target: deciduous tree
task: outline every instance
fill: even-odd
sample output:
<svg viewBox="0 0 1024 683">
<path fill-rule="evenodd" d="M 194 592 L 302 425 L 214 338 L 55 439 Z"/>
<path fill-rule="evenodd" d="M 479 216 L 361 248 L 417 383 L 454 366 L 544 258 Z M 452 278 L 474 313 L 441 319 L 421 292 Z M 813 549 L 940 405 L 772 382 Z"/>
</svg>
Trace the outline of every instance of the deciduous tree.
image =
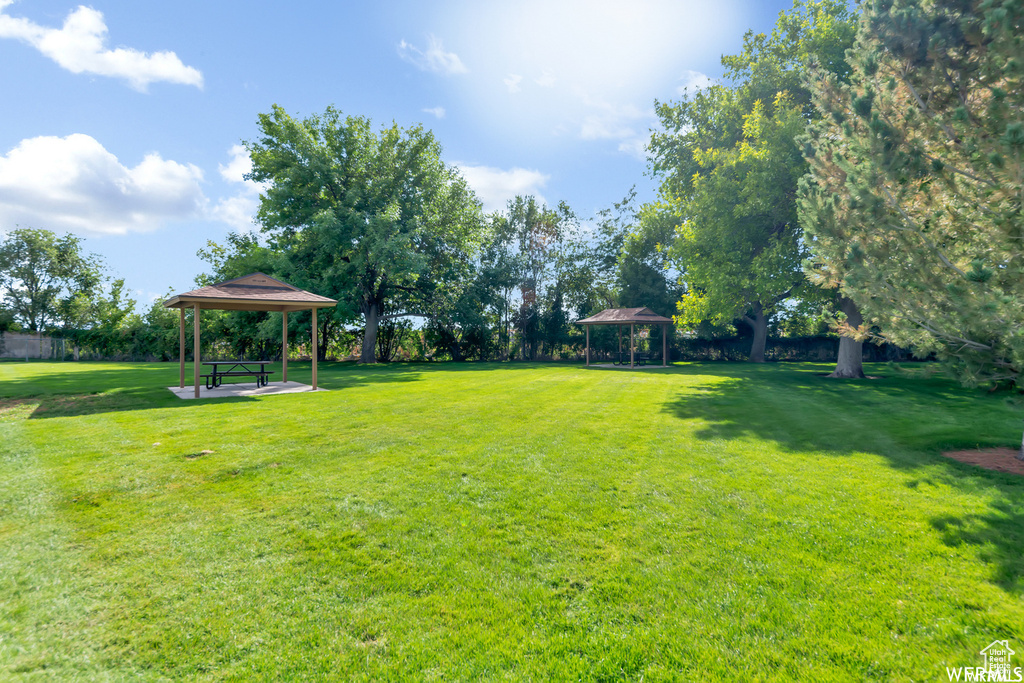
<svg viewBox="0 0 1024 683">
<path fill-rule="evenodd" d="M 842 53 L 852 37 L 852 21 L 845 5 L 834 0 L 795 3 L 793 11 L 781 16 L 772 36 L 747 33 L 741 54 L 723 58 L 727 76 L 736 86 L 715 85 L 698 91 L 675 104 L 657 104 L 663 130 L 651 136 L 652 168 L 662 181 L 659 201 L 645 211 L 645 220 L 676 224 L 677 234 L 669 253 L 688 287 L 679 304 L 678 321 L 693 326 L 706 320 L 719 324 L 742 318 L 755 332 L 749 359 L 762 362 L 769 319 L 784 301 L 805 291 L 801 264 L 803 245 L 794 202 L 797 183 L 806 168 L 794 139 L 802 132 L 811 108 L 800 77 L 812 58 L 843 70 Z"/>
<path fill-rule="evenodd" d="M 0 244 L 0 291 L 3 295 L 4 306 L 23 328 L 31 332 L 42 332 L 61 324 L 68 328 L 90 324 L 89 311 L 103 281 L 102 263 L 96 254 L 83 254 L 81 247 L 82 239 L 69 234 L 60 236 L 43 229 L 19 228 L 10 231 Z"/>
<path fill-rule="evenodd" d="M 453 299 L 451 290 L 462 282 L 450 276 L 470 261 L 484 223 L 479 203 L 458 172 L 440 159 L 441 147 L 431 133 L 418 126 L 404 130 L 393 124 L 375 133 L 368 118 L 343 115 L 335 108 L 299 121 L 276 105 L 270 113 L 259 115 L 260 139 L 247 144 L 253 163 L 250 179 L 269 185 L 262 195 L 258 219 L 274 245 L 288 253 L 295 272 L 303 271 L 307 280 L 321 283 L 318 293 L 334 297 L 363 316 L 365 323 L 361 361 L 374 363 L 377 331 L 382 315 L 399 317 L 413 313 L 428 314 L 438 295 Z M 382 313 L 386 307 L 396 313 Z"/>
</svg>

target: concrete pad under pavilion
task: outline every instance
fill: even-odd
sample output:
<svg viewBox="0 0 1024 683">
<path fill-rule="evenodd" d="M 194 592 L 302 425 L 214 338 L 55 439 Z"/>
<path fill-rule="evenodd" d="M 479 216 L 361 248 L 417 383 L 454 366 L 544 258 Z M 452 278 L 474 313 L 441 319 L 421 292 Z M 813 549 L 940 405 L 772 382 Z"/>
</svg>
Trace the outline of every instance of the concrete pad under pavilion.
<svg viewBox="0 0 1024 683">
<path fill-rule="evenodd" d="M 191 400 L 197 398 L 215 398 L 248 397 L 309 392 L 315 391 L 322 392 L 328 390 L 320 388 L 316 390 L 310 385 L 293 382 L 271 382 L 264 386 L 256 387 L 250 382 L 244 383 L 224 384 L 211 389 L 204 389 L 201 396 L 195 396 L 192 387 L 167 387 L 171 392 L 181 399 Z"/>
<path fill-rule="evenodd" d="M 312 370 L 312 381 L 311 390 L 317 390 L 317 309 L 322 308 L 332 308 L 337 305 L 337 301 L 298 288 L 259 272 L 174 296 L 164 302 L 164 307 L 180 309 L 179 341 L 179 389 L 185 389 L 185 308 L 191 308 L 194 312 L 193 357 L 194 361 L 193 398 L 200 398 L 201 351 L 200 336 L 200 311 L 204 309 L 282 312 L 282 383 L 287 384 L 288 327 L 287 316 L 289 311 L 311 310 Z M 207 389 L 207 395 L 213 396 L 214 389 Z"/>
</svg>

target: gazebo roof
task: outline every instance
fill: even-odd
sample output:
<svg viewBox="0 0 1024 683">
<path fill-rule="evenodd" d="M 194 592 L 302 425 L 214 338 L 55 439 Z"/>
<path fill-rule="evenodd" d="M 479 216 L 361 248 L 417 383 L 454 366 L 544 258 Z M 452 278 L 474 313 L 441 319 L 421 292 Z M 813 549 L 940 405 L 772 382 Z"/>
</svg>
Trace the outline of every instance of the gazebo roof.
<svg viewBox="0 0 1024 683">
<path fill-rule="evenodd" d="M 176 295 L 164 302 L 166 308 L 191 308 L 197 304 L 202 309 L 265 311 L 292 311 L 336 306 L 337 301 L 301 289 L 261 273 L 254 273 L 249 275 Z"/>
<path fill-rule="evenodd" d="M 587 318 L 576 321 L 576 324 L 586 325 L 615 324 L 672 324 L 672 319 L 658 315 L 645 306 L 638 308 L 629 308 L 607 309 Z"/>
</svg>

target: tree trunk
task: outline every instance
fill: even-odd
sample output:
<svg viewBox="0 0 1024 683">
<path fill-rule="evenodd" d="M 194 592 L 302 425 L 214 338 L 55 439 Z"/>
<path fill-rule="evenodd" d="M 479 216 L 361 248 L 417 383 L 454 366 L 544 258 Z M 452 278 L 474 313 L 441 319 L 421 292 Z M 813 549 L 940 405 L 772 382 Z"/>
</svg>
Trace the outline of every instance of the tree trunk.
<svg viewBox="0 0 1024 683">
<path fill-rule="evenodd" d="M 323 315 L 324 319 L 320 330 L 318 334 L 318 351 L 318 360 L 327 361 L 326 354 L 330 341 L 332 335 L 331 330 L 331 318 L 327 315 Z"/>
<path fill-rule="evenodd" d="M 863 348 L 863 342 L 857 341 L 850 337 L 841 336 L 838 354 L 837 365 L 833 373 L 828 377 L 839 378 L 864 378 L 862 362 Z M 840 297 L 840 308 L 847 318 L 847 323 L 852 327 L 859 327 L 863 322 L 863 318 L 856 304 L 847 297 Z"/>
<path fill-rule="evenodd" d="M 767 335 L 768 317 L 764 312 L 761 305 L 758 303 L 754 309 L 754 315 L 752 319 L 749 315 L 744 317 L 753 327 L 754 335 L 749 360 L 751 362 L 761 363 L 765 362 L 765 351 Z"/>
<path fill-rule="evenodd" d="M 1022 444 L 1017 456 L 1018 459 L 1024 461 L 1024 435 L 1022 435 Z"/>
<path fill-rule="evenodd" d="M 362 311 L 364 315 L 366 324 L 363 339 L 360 359 L 360 363 L 376 363 L 376 343 L 379 325 L 380 307 L 376 302 L 362 305 Z"/>
</svg>

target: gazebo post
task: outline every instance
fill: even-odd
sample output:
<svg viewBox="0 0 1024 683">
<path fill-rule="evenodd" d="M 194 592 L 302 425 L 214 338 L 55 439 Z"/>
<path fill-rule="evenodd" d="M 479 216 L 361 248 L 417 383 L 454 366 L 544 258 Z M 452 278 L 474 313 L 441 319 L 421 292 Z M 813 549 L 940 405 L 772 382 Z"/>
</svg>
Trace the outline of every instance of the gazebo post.
<svg viewBox="0 0 1024 683">
<path fill-rule="evenodd" d="M 198 302 L 194 304 L 194 364 L 194 398 L 200 398 L 200 388 L 199 384 L 200 376 L 200 306 Z"/>
<path fill-rule="evenodd" d="M 179 334 L 179 388 L 184 388 L 185 384 L 185 313 L 184 306 L 178 309 L 180 313 Z"/>
<path fill-rule="evenodd" d="M 586 349 L 585 353 L 586 361 L 586 366 L 590 366 L 590 355 L 589 334 L 589 330 L 590 326 L 586 324 L 585 328 L 586 332 Z"/>
<path fill-rule="evenodd" d="M 667 351 L 668 347 L 667 345 L 668 329 L 668 325 L 662 325 L 663 339 L 663 367 L 667 367 Z"/>
<path fill-rule="evenodd" d="M 621 363 L 622 358 L 621 356 L 622 326 L 617 324 L 618 342 L 618 353 L 617 362 Z"/>
<path fill-rule="evenodd" d="M 318 345 L 317 336 L 318 332 L 317 313 L 317 308 L 313 306 L 312 311 L 312 390 L 317 391 L 317 373 L 318 351 Z"/>
<path fill-rule="evenodd" d="M 630 356 L 631 360 L 630 367 L 632 370 L 634 367 L 634 354 L 635 348 L 634 331 L 635 325 L 631 323 L 630 340 Z"/>
<path fill-rule="evenodd" d="M 287 383 L 288 341 L 288 334 L 287 309 L 282 312 L 282 383 Z"/>
</svg>

